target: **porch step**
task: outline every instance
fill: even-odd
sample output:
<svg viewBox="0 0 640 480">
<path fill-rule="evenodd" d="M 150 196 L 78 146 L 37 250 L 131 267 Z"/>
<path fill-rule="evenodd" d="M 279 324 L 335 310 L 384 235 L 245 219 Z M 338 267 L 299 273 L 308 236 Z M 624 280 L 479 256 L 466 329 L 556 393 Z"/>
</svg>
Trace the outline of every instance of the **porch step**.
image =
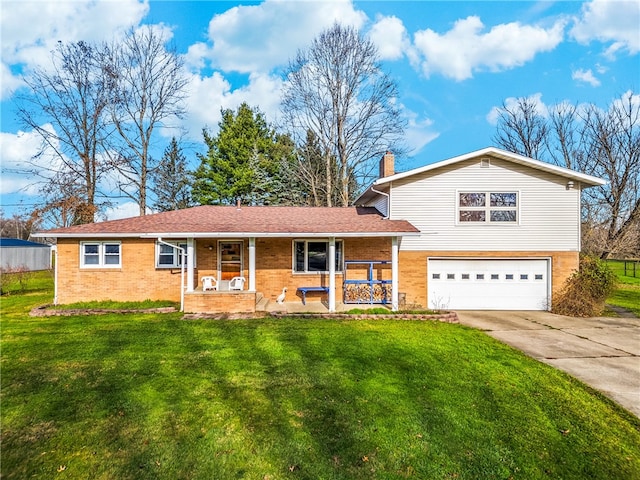
<svg viewBox="0 0 640 480">
<path fill-rule="evenodd" d="M 266 311 L 267 307 L 269 303 L 269 299 L 265 297 L 260 293 L 258 293 L 260 292 L 256 293 L 256 311 L 260 311 L 262 312 Z"/>
</svg>

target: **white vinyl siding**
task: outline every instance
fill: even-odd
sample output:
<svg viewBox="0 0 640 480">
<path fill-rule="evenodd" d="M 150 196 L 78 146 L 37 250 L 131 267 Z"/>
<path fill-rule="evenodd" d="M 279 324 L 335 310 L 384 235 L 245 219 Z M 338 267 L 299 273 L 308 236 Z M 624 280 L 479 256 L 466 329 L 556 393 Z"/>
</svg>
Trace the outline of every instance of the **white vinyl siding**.
<svg viewBox="0 0 640 480">
<path fill-rule="evenodd" d="M 566 178 L 495 158 L 491 159 L 490 167 L 481 167 L 480 159 L 476 158 L 393 182 L 391 202 L 391 218 L 408 220 L 421 231 L 422 235 L 415 237 L 405 237 L 402 242 L 401 250 L 478 251 L 578 251 L 580 246 L 580 193 L 578 185 L 568 190 Z M 518 217 L 517 226 L 512 223 L 457 222 L 459 213 L 458 196 L 459 192 L 518 192 Z"/>
<path fill-rule="evenodd" d="M 383 195 L 379 195 L 376 200 L 373 204 L 372 206 L 376 208 L 382 215 L 386 217 L 388 214 L 388 199 L 387 197 Z"/>
</svg>

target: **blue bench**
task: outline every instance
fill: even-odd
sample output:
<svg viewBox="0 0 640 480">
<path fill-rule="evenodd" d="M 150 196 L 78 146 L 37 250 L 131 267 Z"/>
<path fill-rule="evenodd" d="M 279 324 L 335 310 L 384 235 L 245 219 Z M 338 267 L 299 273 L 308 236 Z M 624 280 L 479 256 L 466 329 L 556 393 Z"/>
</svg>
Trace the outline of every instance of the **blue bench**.
<svg viewBox="0 0 640 480">
<path fill-rule="evenodd" d="M 328 294 L 329 292 L 329 287 L 315 286 L 317 287 L 299 287 L 296 289 L 302 293 L 302 301 L 303 305 L 306 305 L 306 294 L 309 292 L 323 292 Z"/>
</svg>

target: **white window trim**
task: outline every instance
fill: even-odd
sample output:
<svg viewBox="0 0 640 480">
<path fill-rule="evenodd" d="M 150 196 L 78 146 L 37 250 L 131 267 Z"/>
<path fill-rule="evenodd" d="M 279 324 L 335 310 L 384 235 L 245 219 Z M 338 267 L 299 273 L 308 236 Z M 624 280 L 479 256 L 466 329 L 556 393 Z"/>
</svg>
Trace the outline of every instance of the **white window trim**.
<svg viewBox="0 0 640 480">
<path fill-rule="evenodd" d="M 323 271 L 308 271 L 308 243 L 318 243 L 322 242 L 327 244 L 327 256 L 329 252 L 329 239 L 321 238 L 307 239 L 302 238 L 292 240 L 292 273 L 295 275 L 306 275 L 329 274 L 329 270 Z M 305 246 L 304 271 L 296 271 L 296 242 L 304 242 Z M 336 256 L 338 252 L 337 244 L 341 244 L 341 250 L 342 256 L 341 261 L 335 271 L 336 274 L 341 274 L 344 270 L 344 241 L 341 239 L 335 239 L 336 249 Z"/>
<path fill-rule="evenodd" d="M 162 245 L 160 242 L 156 242 L 155 253 L 155 267 L 158 269 L 171 269 L 180 268 L 181 266 L 180 259 L 181 261 L 181 251 L 177 248 L 172 249 L 173 251 L 173 264 L 160 264 L 160 257 Z M 182 247 L 186 252 L 187 248 L 187 239 L 181 240 L 167 241 L 164 243 L 168 243 L 177 247 Z M 168 255 L 168 253 L 163 253 L 163 255 Z M 194 259 L 194 268 L 195 266 L 195 257 Z M 194 253 L 195 255 L 195 248 Z M 186 268 L 186 262 L 185 265 Z"/>
<path fill-rule="evenodd" d="M 520 190 L 516 190 L 502 189 L 498 190 L 494 189 L 490 190 L 458 189 L 456 192 L 455 206 L 456 204 L 455 217 L 455 224 L 461 226 L 495 225 L 502 226 L 516 226 L 520 225 L 521 219 L 521 214 L 520 210 L 521 202 L 521 194 Z M 493 193 L 516 193 L 516 207 L 490 207 L 490 195 Z M 486 205 L 483 207 L 460 207 L 460 193 L 485 193 Z M 516 212 L 516 222 L 509 222 L 491 221 L 490 216 L 492 210 L 510 210 Z M 460 210 L 471 211 L 485 211 L 485 221 L 460 221 Z"/>
<path fill-rule="evenodd" d="M 84 242 L 80 242 L 80 268 L 85 269 L 110 269 L 112 268 L 117 269 L 122 268 L 122 245 L 120 241 L 88 241 Z M 98 264 L 85 264 L 85 245 L 98 245 Z M 106 255 L 105 245 L 118 245 L 118 264 L 107 264 L 105 261 Z"/>
</svg>

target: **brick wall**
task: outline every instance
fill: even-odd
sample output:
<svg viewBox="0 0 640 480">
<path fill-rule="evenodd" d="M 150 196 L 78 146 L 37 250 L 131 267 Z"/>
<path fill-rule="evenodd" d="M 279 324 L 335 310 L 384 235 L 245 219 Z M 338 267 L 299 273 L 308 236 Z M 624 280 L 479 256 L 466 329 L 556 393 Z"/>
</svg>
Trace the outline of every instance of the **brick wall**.
<svg viewBox="0 0 640 480">
<path fill-rule="evenodd" d="M 58 239 L 58 302 L 63 304 L 87 301 L 116 300 L 120 301 L 169 300 L 180 301 L 181 269 L 155 269 L 155 241 L 151 239 L 122 239 L 121 244 L 121 268 L 80 268 L 80 241 L 76 239 Z"/>
<path fill-rule="evenodd" d="M 187 313 L 251 313 L 255 311 L 256 299 L 255 293 L 243 292 L 236 292 L 232 293 L 224 292 L 196 292 L 185 294 L 185 300 L 184 311 Z"/>
<path fill-rule="evenodd" d="M 147 299 L 180 301 L 180 269 L 155 269 L 155 241 L 151 239 L 123 239 L 121 243 L 121 268 L 80 269 L 80 240 L 58 239 L 58 302 L 63 304 L 82 301 L 101 300 L 140 301 Z M 399 251 L 399 291 L 406 294 L 406 303 L 426 306 L 427 280 L 427 258 L 439 256 L 454 257 L 548 257 L 552 258 L 552 288 L 554 293 L 560 289 L 568 277 L 578 266 L 578 252 L 429 252 Z M 296 296 L 296 288 L 306 286 L 329 286 L 328 273 L 299 274 L 292 271 L 293 244 L 291 239 L 266 238 L 256 240 L 256 290 L 272 301 L 281 293 L 283 286 L 288 288 L 287 300 L 293 300 Z M 346 238 L 344 242 L 344 260 L 391 260 L 391 238 Z M 200 278 L 205 275 L 217 275 L 217 240 L 198 239 L 195 258 L 197 263 L 194 284 L 198 288 Z M 391 279 L 391 265 L 377 267 L 375 275 L 379 279 Z M 364 267 L 349 269 L 349 279 L 365 279 L 367 273 Z M 244 275 L 248 280 L 248 241 L 244 241 L 243 259 Z M 340 302 L 343 274 L 336 274 L 337 298 Z M 241 310 L 233 310 L 233 301 L 229 300 L 229 311 L 245 311 L 246 306 L 238 304 Z"/>
</svg>

